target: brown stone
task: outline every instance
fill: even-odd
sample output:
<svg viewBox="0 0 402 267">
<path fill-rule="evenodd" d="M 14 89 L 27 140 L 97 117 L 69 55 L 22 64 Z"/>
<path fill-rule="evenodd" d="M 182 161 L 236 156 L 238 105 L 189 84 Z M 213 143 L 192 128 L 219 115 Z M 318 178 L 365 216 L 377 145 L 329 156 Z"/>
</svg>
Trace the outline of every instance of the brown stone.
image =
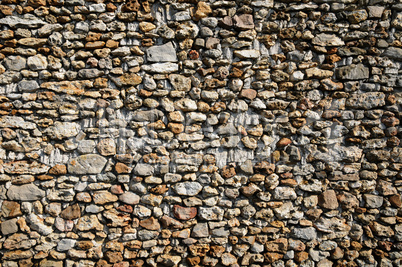
<svg viewBox="0 0 402 267">
<path fill-rule="evenodd" d="M 62 164 L 56 164 L 56 165 L 52 167 L 49 171 L 49 174 L 54 175 L 63 175 L 67 174 L 67 169 L 66 165 Z"/>
<path fill-rule="evenodd" d="M 236 15 L 233 17 L 234 27 L 240 30 L 247 30 L 254 29 L 253 15 L 251 14 L 243 14 L 239 16 L 237 15 Z"/>
<path fill-rule="evenodd" d="M 108 203 L 112 202 L 116 202 L 118 199 L 119 198 L 115 195 L 107 191 L 96 191 L 98 192 L 94 192 L 93 197 L 95 205 L 96 204 L 102 205 Z"/>
<path fill-rule="evenodd" d="M 221 171 L 221 175 L 225 178 L 227 179 L 232 177 L 236 175 L 236 172 L 234 167 L 226 166 L 224 166 Z"/>
<path fill-rule="evenodd" d="M 144 228 L 148 230 L 155 231 L 160 229 L 160 225 L 158 221 L 158 220 L 153 217 L 150 217 L 150 218 L 140 221 L 139 225 Z"/>
<path fill-rule="evenodd" d="M 284 147 L 292 143 L 292 141 L 288 138 L 282 138 L 282 139 L 278 141 L 276 145 L 277 145 L 278 148 Z"/>
<path fill-rule="evenodd" d="M 255 90 L 251 89 L 243 89 L 240 93 L 240 95 L 239 96 L 243 98 L 248 98 L 246 99 L 252 100 L 257 97 L 257 92 Z"/>
<path fill-rule="evenodd" d="M 168 126 L 169 130 L 175 134 L 178 134 L 184 131 L 184 125 L 180 123 L 169 123 Z"/>
<path fill-rule="evenodd" d="M 181 222 L 174 219 L 170 217 L 166 216 L 162 216 L 161 220 L 160 218 L 161 223 L 164 228 L 181 229 L 184 227 L 182 223 Z"/>
<path fill-rule="evenodd" d="M 105 42 L 103 41 L 96 41 L 92 42 L 88 42 L 85 44 L 85 48 L 88 49 L 100 49 L 104 47 L 105 46 Z"/>
<path fill-rule="evenodd" d="M 5 200 L 2 204 L 1 211 L 1 215 L 6 218 L 10 218 L 20 216 L 22 215 L 22 213 L 20 209 L 20 205 L 18 202 L 10 201 Z"/>
<path fill-rule="evenodd" d="M 264 258 L 267 263 L 272 263 L 277 261 L 283 258 L 284 255 L 282 254 L 272 252 L 268 252 L 264 254 Z"/>
<path fill-rule="evenodd" d="M 113 263 L 117 263 L 123 261 L 123 256 L 121 252 L 115 251 L 106 251 L 105 254 L 105 258 L 108 262 Z"/>
<path fill-rule="evenodd" d="M 166 186 L 168 185 L 157 185 L 157 186 L 149 190 L 150 192 L 151 193 L 159 195 L 161 195 L 167 192 L 170 189 Z"/>
<path fill-rule="evenodd" d="M 81 210 L 79 204 L 76 204 L 69 206 L 61 212 L 60 217 L 64 218 L 62 219 L 72 220 L 76 219 L 80 217 L 81 217 Z"/>
<path fill-rule="evenodd" d="M 206 17 L 211 13 L 212 13 L 212 10 L 208 3 L 201 1 L 197 3 L 197 9 L 193 17 L 195 18 L 193 19 L 197 21 L 199 20 Z"/>
<path fill-rule="evenodd" d="M 187 257 L 186 259 L 188 263 L 192 266 L 198 266 L 200 264 L 201 260 L 202 259 L 198 256 L 194 257 Z"/>
<path fill-rule="evenodd" d="M 392 195 L 394 196 L 390 196 L 389 199 L 390 203 L 395 207 L 398 208 L 402 207 L 401 195 L 400 197 L 400 195 Z"/>
<path fill-rule="evenodd" d="M 110 138 L 106 138 L 101 140 L 100 141 L 97 145 L 97 149 L 100 154 L 104 156 L 110 156 L 116 154 L 116 145 L 114 140 Z"/>
<path fill-rule="evenodd" d="M 123 163 L 118 162 L 117 164 L 116 162 L 115 169 L 118 174 L 126 174 L 131 173 L 132 169 L 132 168 Z"/>
<path fill-rule="evenodd" d="M 334 190 L 328 190 L 319 195 L 318 199 L 318 203 L 322 208 L 331 209 L 337 209 L 338 207 L 338 203 L 336 194 Z"/>
<path fill-rule="evenodd" d="M 272 174 L 275 170 L 275 164 L 271 163 L 268 163 L 267 161 L 263 161 L 258 163 L 254 166 L 255 171 L 258 172 L 269 174 Z"/>
<path fill-rule="evenodd" d="M 176 218 L 182 220 L 189 220 L 194 218 L 197 214 L 197 208 L 193 207 L 183 207 L 178 205 L 174 205 L 173 208 L 173 213 Z"/>
<path fill-rule="evenodd" d="M 297 263 L 301 263 L 306 260 L 308 259 L 309 255 L 308 253 L 303 251 L 304 252 L 299 252 L 295 253 L 295 257 L 294 258 Z"/>
<path fill-rule="evenodd" d="M 286 253 L 288 246 L 288 240 L 285 238 L 279 238 L 274 241 L 270 241 L 265 244 L 266 250 L 270 252 L 273 252 Z"/>
</svg>

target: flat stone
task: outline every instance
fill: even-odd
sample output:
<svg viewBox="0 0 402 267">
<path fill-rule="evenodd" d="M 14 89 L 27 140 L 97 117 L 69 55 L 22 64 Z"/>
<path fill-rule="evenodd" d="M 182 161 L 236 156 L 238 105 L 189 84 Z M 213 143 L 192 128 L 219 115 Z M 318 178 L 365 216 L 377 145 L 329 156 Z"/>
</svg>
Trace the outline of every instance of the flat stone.
<svg viewBox="0 0 402 267">
<path fill-rule="evenodd" d="M 134 174 L 141 176 L 149 176 L 153 174 L 154 172 L 154 167 L 152 165 L 148 164 L 144 164 L 140 163 L 141 164 L 137 164 L 134 168 Z"/>
<path fill-rule="evenodd" d="M 319 195 L 318 199 L 318 203 L 322 208 L 331 209 L 337 209 L 338 207 L 338 203 L 335 191 L 333 190 L 328 190 Z"/>
<path fill-rule="evenodd" d="M 196 182 L 181 182 L 183 183 L 178 183 L 173 186 L 174 189 L 177 194 L 187 196 L 194 196 L 198 194 L 202 189 L 202 185 L 200 183 Z"/>
<path fill-rule="evenodd" d="M 10 201 L 4 200 L 1 207 L 1 215 L 5 218 L 11 218 L 19 216 L 23 215 L 22 214 L 19 203 L 14 201 Z"/>
<path fill-rule="evenodd" d="M 149 217 L 151 218 L 145 219 L 140 221 L 139 225 L 144 228 L 148 230 L 155 231 L 159 230 L 161 226 L 160 225 L 158 221 L 158 220 L 153 217 Z"/>
<path fill-rule="evenodd" d="M 314 240 L 317 238 L 317 233 L 315 228 L 313 227 L 309 227 L 305 228 L 294 228 L 292 232 L 292 236 L 295 238 L 301 239 L 309 241 Z"/>
<path fill-rule="evenodd" d="M 82 217 L 78 220 L 78 221 L 76 225 L 77 230 L 82 231 L 89 231 L 93 229 L 100 231 L 103 230 L 103 226 L 99 221 L 96 215 L 87 215 Z"/>
<path fill-rule="evenodd" d="M 4 24 L 7 25 L 12 28 L 36 28 L 47 24 L 47 22 L 43 21 L 32 15 L 28 15 L 21 18 L 22 17 L 12 16 L 8 16 L 1 19 L 0 20 L 0 24 Z"/>
<path fill-rule="evenodd" d="M 380 196 L 369 194 L 364 194 L 363 197 L 366 203 L 365 205 L 367 208 L 371 208 L 375 209 L 379 208 L 383 205 L 384 199 L 382 196 Z"/>
<path fill-rule="evenodd" d="M 26 60 L 24 57 L 18 56 L 10 56 L 4 59 L 4 64 L 7 69 L 13 71 L 19 71 L 26 68 Z"/>
<path fill-rule="evenodd" d="M 106 164 L 107 160 L 103 157 L 99 155 L 95 154 L 86 154 L 70 160 L 68 164 L 68 172 L 72 174 L 100 174 Z"/>
<path fill-rule="evenodd" d="M 255 59 L 259 57 L 260 55 L 260 51 L 256 50 L 235 50 L 233 54 L 241 59 Z"/>
<path fill-rule="evenodd" d="M 183 207 L 178 205 L 174 205 L 173 208 L 173 213 L 176 218 L 182 220 L 189 220 L 193 218 L 197 215 L 197 208 L 193 207 Z"/>
<path fill-rule="evenodd" d="M 39 200 L 45 196 L 45 191 L 39 189 L 36 185 L 32 184 L 25 184 L 20 186 L 12 185 L 11 185 L 7 192 L 7 196 L 9 200 L 32 201 Z"/>
<path fill-rule="evenodd" d="M 104 72 L 94 68 L 90 69 L 82 69 L 78 71 L 78 76 L 84 79 L 93 79 L 101 76 L 105 73 Z"/>
<path fill-rule="evenodd" d="M 385 50 L 381 56 L 385 56 L 391 58 L 391 59 L 402 60 L 402 48 L 394 47 L 390 47 L 386 49 Z"/>
<path fill-rule="evenodd" d="M 50 168 L 50 167 L 44 164 L 34 161 L 27 161 L 24 160 L 20 161 L 16 161 L 4 163 L 3 167 L 5 172 L 9 174 L 31 174 L 33 175 L 46 173 Z"/>
<path fill-rule="evenodd" d="M 13 218 L 15 219 L 12 219 L 4 221 L 0 224 L 0 228 L 3 235 L 7 235 L 15 233 L 17 233 L 19 229 L 17 223 L 18 218 Z"/>
<path fill-rule="evenodd" d="M 47 58 L 44 56 L 39 54 L 28 58 L 27 60 L 27 64 L 30 69 L 34 71 L 43 70 L 47 69 L 48 63 Z"/>
<path fill-rule="evenodd" d="M 234 27 L 239 29 L 240 30 L 247 30 L 254 29 L 253 15 L 249 14 L 243 14 L 239 16 L 237 15 L 236 14 L 233 18 L 234 23 Z"/>
<path fill-rule="evenodd" d="M 134 205 L 139 203 L 140 202 L 140 198 L 137 194 L 130 192 L 126 192 L 119 196 L 119 200 L 124 203 L 131 205 Z"/>
<path fill-rule="evenodd" d="M 97 145 L 97 149 L 99 153 L 103 156 L 111 156 L 116 154 L 116 144 L 114 140 L 110 138 L 107 138 L 100 140 L 98 144 Z"/>
<path fill-rule="evenodd" d="M 95 204 L 99 205 L 103 205 L 107 203 L 114 202 L 116 202 L 118 199 L 119 198 L 115 195 L 107 191 L 95 191 L 93 195 L 93 200 Z"/>
<path fill-rule="evenodd" d="M 317 35 L 313 38 L 312 42 L 314 45 L 325 46 L 342 46 L 346 44 L 340 39 L 340 38 L 333 34 L 328 34 L 322 33 Z"/>
<path fill-rule="evenodd" d="M 337 68 L 335 72 L 338 79 L 347 80 L 355 80 L 368 79 L 369 77 L 370 71 L 369 73 L 369 68 L 365 66 L 362 64 L 351 64 L 353 65 L 345 66 Z"/>
<path fill-rule="evenodd" d="M 66 239 L 61 239 L 57 244 L 57 251 L 67 251 L 73 248 L 75 245 L 77 241 L 73 239 L 68 239 L 64 238 Z"/>
<path fill-rule="evenodd" d="M 178 60 L 176 54 L 176 50 L 172 42 L 168 42 L 168 43 L 161 45 L 157 46 L 153 46 L 149 48 L 146 50 L 147 60 L 150 62 L 177 62 Z"/>
<path fill-rule="evenodd" d="M 36 127 L 35 123 L 25 121 L 22 117 L 14 116 L 2 116 L 0 119 L 0 127 L 3 128 L 20 128 L 24 129 L 29 130 L 35 129 Z"/>
<path fill-rule="evenodd" d="M 175 90 L 188 92 L 191 88 L 191 78 L 183 76 L 183 75 L 176 74 L 172 74 L 170 75 L 169 76 L 169 80 L 171 83 Z"/>
<path fill-rule="evenodd" d="M 81 129 L 80 125 L 78 123 L 72 122 L 62 122 L 56 121 L 53 126 L 48 127 L 44 132 L 45 134 L 49 135 L 50 138 L 60 140 L 67 138 L 73 137 L 77 135 Z"/>
<path fill-rule="evenodd" d="M 18 83 L 18 88 L 20 92 L 33 92 L 39 89 L 39 84 L 34 80 L 23 80 Z"/>
<path fill-rule="evenodd" d="M 142 65 L 141 67 L 143 71 L 154 73 L 167 74 L 171 73 L 176 72 L 179 70 L 179 67 L 177 63 L 172 63 L 169 62 L 165 63 L 156 63 L 148 65 Z"/>
<path fill-rule="evenodd" d="M 208 237 L 209 236 L 209 232 L 208 223 L 201 223 L 199 222 L 194 226 L 192 230 L 191 237 L 198 238 Z"/>
<path fill-rule="evenodd" d="M 367 92 L 369 93 L 365 93 L 355 94 L 349 97 L 346 102 L 346 106 L 357 109 L 362 109 L 366 110 L 375 108 L 380 107 L 385 105 L 385 94 L 381 92 Z"/>
</svg>

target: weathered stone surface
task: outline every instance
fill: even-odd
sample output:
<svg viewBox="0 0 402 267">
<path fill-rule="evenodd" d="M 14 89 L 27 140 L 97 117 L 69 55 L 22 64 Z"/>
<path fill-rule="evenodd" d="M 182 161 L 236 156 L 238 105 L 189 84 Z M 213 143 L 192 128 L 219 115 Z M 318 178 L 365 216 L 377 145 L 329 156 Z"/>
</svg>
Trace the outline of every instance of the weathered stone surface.
<svg viewBox="0 0 402 267">
<path fill-rule="evenodd" d="M 336 193 L 334 190 L 328 190 L 319 195 L 318 199 L 318 203 L 322 208 L 331 209 L 337 209 L 338 207 L 338 203 Z"/>
<path fill-rule="evenodd" d="M 57 122 L 54 124 L 55 125 L 48 128 L 44 131 L 50 138 L 55 139 L 62 140 L 60 139 L 68 138 L 76 136 L 79 132 L 81 128 L 79 124 L 72 122 Z"/>
<path fill-rule="evenodd" d="M 169 63 L 156 63 L 149 65 L 143 65 L 142 68 L 145 71 L 152 73 L 168 74 L 171 73 L 178 71 L 179 67 L 178 64 L 174 63 Z"/>
<path fill-rule="evenodd" d="M 365 93 L 353 95 L 347 100 L 346 105 L 352 108 L 364 109 L 366 110 L 383 106 L 385 105 L 385 97 L 384 93 L 380 92 L 368 92 L 370 93 Z"/>
<path fill-rule="evenodd" d="M 88 155 L 83 155 L 73 159 L 69 161 L 68 166 L 68 171 L 73 174 L 96 174 L 101 173 L 107 161 L 105 158 L 96 154 L 86 154 Z"/>
<path fill-rule="evenodd" d="M 322 33 L 317 35 L 313 38 L 312 43 L 316 45 L 323 46 L 342 46 L 345 44 L 343 40 L 336 36 L 337 35 L 331 34 Z"/>
<path fill-rule="evenodd" d="M 15 218 L 13 219 L 7 220 L 0 223 L 0 228 L 3 235 L 7 235 L 15 233 L 17 233 L 19 229 L 18 230 L 17 219 Z"/>
<path fill-rule="evenodd" d="M 198 194 L 202 189 L 202 185 L 200 183 L 196 182 L 181 182 L 183 183 L 178 183 L 173 186 L 174 189 L 177 194 L 187 196 L 194 196 Z"/>
<path fill-rule="evenodd" d="M 10 200 L 33 201 L 38 200 L 45 196 L 45 191 L 39 189 L 36 185 L 32 184 L 26 184 L 19 186 L 13 185 L 9 188 L 7 192 L 7 196 Z"/>
<path fill-rule="evenodd" d="M 178 205 L 174 205 L 173 208 L 173 213 L 176 218 L 182 220 L 189 220 L 193 218 L 197 215 L 197 209 L 194 207 L 183 207 Z"/>
<path fill-rule="evenodd" d="M 5 172 L 9 174 L 33 174 L 33 175 L 46 173 L 50 168 L 50 167 L 44 164 L 34 161 L 12 161 L 14 162 L 9 162 L 4 164 L 3 167 Z"/>
<path fill-rule="evenodd" d="M 20 27 L 25 28 L 34 28 L 42 26 L 48 23 L 39 19 L 32 15 L 27 14 L 27 16 L 23 18 L 16 16 L 10 16 L 0 19 L 0 24 L 4 24 L 10 26 L 8 27 L 16 28 Z"/>
<path fill-rule="evenodd" d="M 173 42 L 169 42 L 163 45 L 149 47 L 146 51 L 147 59 L 150 62 L 177 62 L 177 58 L 175 48 L 172 43 Z"/>
<path fill-rule="evenodd" d="M 336 75 L 338 79 L 347 80 L 355 80 L 368 79 L 369 77 L 369 68 L 364 66 L 363 64 L 356 64 L 358 65 L 351 64 L 353 65 L 341 67 L 336 69 Z"/>
</svg>

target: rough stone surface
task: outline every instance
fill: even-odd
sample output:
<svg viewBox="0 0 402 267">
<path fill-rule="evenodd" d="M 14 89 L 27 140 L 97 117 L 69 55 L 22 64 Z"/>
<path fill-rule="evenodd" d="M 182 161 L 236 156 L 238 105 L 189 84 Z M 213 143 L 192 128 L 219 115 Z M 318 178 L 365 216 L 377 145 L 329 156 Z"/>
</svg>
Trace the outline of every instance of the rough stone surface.
<svg viewBox="0 0 402 267">
<path fill-rule="evenodd" d="M 402 165 L 401 128 L 402 4 L 395 0 L 349 1 L 210 0 L 108 1 L 59 0 L 2 0 L 0 6 L 0 266 L 32 266 L 47 267 L 80 266 L 96 267 L 187 266 L 401 266 L 402 234 Z"/>
</svg>

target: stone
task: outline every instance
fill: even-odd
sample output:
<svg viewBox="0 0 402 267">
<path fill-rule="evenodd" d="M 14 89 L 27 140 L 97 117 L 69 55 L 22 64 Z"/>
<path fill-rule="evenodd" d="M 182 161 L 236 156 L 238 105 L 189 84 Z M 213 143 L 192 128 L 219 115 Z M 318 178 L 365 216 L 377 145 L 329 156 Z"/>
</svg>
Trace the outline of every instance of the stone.
<svg viewBox="0 0 402 267">
<path fill-rule="evenodd" d="M 179 183 L 176 183 L 173 187 L 173 188 L 177 194 L 185 196 L 194 196 L 198 194 L 202 189 L 202 185 L 200 183 L 196 182 L 183 182 Z"/>
<path fill-rule="evenodd" d="M 15 218 L 13 219 L 12 219 L 1 222 L 0 227 L 1 231 L 3 235 L 7 235 L 15 233 L 17 233 L 19 229 L 17 224 L 17 220 L 19 220 Z"/>
<path fill-rule="evenodd" d="M 194 19 L 197 20 L 199 20 L 203 18 L 208 17 L 209 14 L 212 13 L 212 10 L 209 4 L 205 2 L 202 1 L 197 3 L 197 9 L 194 15 Z"/>
<path fill-rule="evenodd" d="M 375 209 L 379 208 L 383 205 L 383 201 L 384 201 L 383 197 L 369 194 L 364 194 L 363 197 L 366 203 L 365 205 L 367 208 L 371 208 Z"/>
<path fill-rule="evenodd" d="M 176 74 L 170 74 L 169 76 L 169 80 L 174 88 L 175 90 L 188 92 L 191 88 L 191 79 L 182 75 Z"/>
<path fill-rule="evenodd" d="M 315 228 L 313 227 L 309 227 L 305 228 L 294 228 L 292 232 L 292 236 L 295 238 L 301 239 L 309 241 L 314 240 L 317 238 L 317 233 Z"/>
<path fill-rule="evenodd" d="M 353 64 L 349 66 L 345 66 L 337 68 L 335 72 L 338 79 L 345 80 L 355 80 L 368 79 L 369 77 L 369 68 L 364 66 L 363 64 Z"/>
<path fill-rule="evenodd" d="M 34 123 L 25 121 L 22 117 L 12 116 L 2 116 L 0 119 L 0 127 L 3 128 L 19 128 L 31 130 L 36 128 L 36 126 Z"/>
<path fill-rule="evenodd" d="M 32 15 L 28 14 L 23 18 L 16 16 L 8 16 L 1 19 L 0 20 L 0 24 L 4 24 L 10 26 L 8 27 L 16 28 L 20 28 L 18 27 L 25 28 L 35 28 L 43 26 L 47 24 L 47 22 L 43 21 Z"/>
<path fill-rule="evenodd" d="M 380 92 L 367 92 L 369 93 L 364 93 L 352 95 L 346 102 L 347 106 L 352 108 L 368 110 L 369 109 L 380 107 L 385 105 L 385 97 L 384 93 Z"/>
<path fill-rule="evenodd" d="M 86 215 L 78 219 L 78 221 L 76 225 L 77 230 L 82 231 L 89 231 L 93 229 L 100 231 L 103 230 L 103 226 L 99 221 L 96 215 Z"/>
<path fill-rule="evenodd" d="M 142 70 L 146 71 L 147 72 L 154 73 L 167 74 L 171 73 L 176 72 L 180 69 L 179 68 L 178 64 L 169 62 L 165 63 L 156 63 L 148 65 L 143 65 L 141 66 Z"/>
<path fill-rule="evenodd" d="M 191 237 L 197 238 L 208 237 L 209 235 L 209 231 L 208 224 L 206 223 L 197 223 L 193 228 L 191 235 Z"/>
<path fill-rule="evenodd" d="M 159 230 L 161 226 L 160 225 L 158 221 L 158 220 L 153 217 L 150 217 L 150 218 L 142 220 L 139 223 L 140 226 L 148 230 L 155 231 Z"/>
<path fill-rule="evenodd" d="M 43 70 L 47 69 L 48 63 L 47 58 L 42 55 L 34 55 L 36 56 L 28 57 L 27 62 L 27 64 L 30 69 L 34 71 Z"/>
<path fill-rule="evenodd" d="M 7 69 L 13 71 L 19 71 L 26 68 L 27 67 L 25 58 L 20 56 L 10 56 L 4 59 L 4 64 Z"/>
<path fill-rule="evenodd" d="M 226 266 L 230 266 L 236 264 L 237 262 L 237 258 L 233 255 L 229 253 L 224 253 L 221 258 L 222 265 Z"/>
<path fill-rule="evenodd" d="M 142 82 L 142 78 L 138 75 L 134 73 L 124 73 L 124 74 L 119 77 L 119 78 L 114 81 L 116 81 L 118 85 L 127 86 L 135 86 L 141 83 Z"/>
<path fill-rule="evenodd" d="M 39 200 L 45 196 L 45 191 L 39 189 L 36 185 L 32 184 L 26 184 L 18 186 L 15 185 L 11 185 L 7 192 L 7 195 L 8 199 L 12 200 L 21 201 L 32 201 Z"/>
<path fill-rule="evenodd" d="M 234 27 L 239 29 L 240 30 L 247 30 L 254 29 L 254 27 L 253 16 L 250 14 L 243 14 L 239 16 L 237 15 L 236 14 L 233 18 L 233 22 Z"/>
<path fill-rule="evenodd" d="M 260 57 L 260 51 L 256 50 L 235 50 L 233 54 L 241 59 L 255 59 L 259 57 Z"/>
<path fill-rule="evenodd" d="M 178 60 L 176 54 L 176 50 L 172 42 L 165 43 L 167 44 L 157 46 L 153 46 L 147 49 L 146 52 L 147 57 L 147 61 L 152 62 L 177 62 Z"/>
<path fill-rule="evenodd" d="M 402 48 L 394 47 L 390 47 L 386 49 L 385 50 L 382 54 L 382 56 L 385 56 L 391 58 L 391 59 L 402 60 Z"/>
<path fill-rule="evenodd" d="M 362 10 L 355 10 L 348 13 L 347 18 L 351 23 L 359 23 L 367 19 L 368 18 L 368 14 L 366 10 L 364 9 L 360 9 Z"/>
<path fill-rule="evenodd" d="M 67 220 L 73 220 L 78 218 L 81 217 L 81 210 L 79 204 L 76 204 L 69 206 L 60 213 L 60 217 Z"/>
<path fill-rule="evenodd" d="M 338 207 L 338 203 L 336 194 L 334 190 L 328 190 L 319 195 L 318 200 L 318 205 L 326 209 L 337 209 Z"/>
<path fill-rule="evenodd" d="M 1 207 L 1 215 L 5 218 L 11 218 L 19 216 L 23 215 L 22 214 L 19 203 L 14 201 L 10 201 L 4 200 Z"/>
<path fill-rule="evenodd" d="M 95 154 L 86 154 L 70 160 L 67 166 L 68 170 L 69 173 L 74 174 L 97 174 L 101 173 L 103 169 L 106 164 L 107 160 L 103 157 L 99 155 Z"/>
<path fill-rule="evenodd" d="M 134 168 L 134 174 L 141 176 L 149 176 L 153 174 L 154 172 L 154 167 L 152 165 L 148 164 L 137 164 Z"/>
<path fill-rule="evenodd" d="M 125 192 L 119 196 L 119 200 L 124 203 L 131 205 L 134 205 L 139 203 L 140 202 L 140 198 L 137 194 L 130 192 Z"/>
<path fill-rule="evenodd" d="M 51 126 L 44 131 L 44 133 L 50 136 L 50 138 L 60 140 L 67 138 L 73 137 L 77 135 L 81 129 L 81 128 L 79 124 L 74 122 L 55 122 L 53 126 Z"/>
<path fill-rule="evenodd" d="M 115 195 L 107 191 L 97 191 L 93 193 L 93 200 L 95 204 L 99 205 L 103 205 L 107 203 L 114 202 L 116 202 L 118 199 L 119 198 Z"/>
<path fill-rule="evenodd" d="M 28 216 L 27 217 L 27 221 L 29 224 L 31 229 L 32 229 L 45 236 L 50 235 L 53 231 L 52 227 L 44 224 L 44 219 L 32 213 Z"/>
<path fill-rule="evenodd" d="M 343 41 L 338 37 L 336 35 L 332 34 L 320 33 L 322 34 L 318 34 L 313 38 L 312 42 L 314 45 L 325 46 L 341 46 L 345 45 L 344 41 Z"/>
<path fill-rule="evenodd" d="M 107 138 L 100 140 L 98 144 L 97 145 L 97 149 L 99 153 L 103 156 L 111 156 L 116 154 L 116 145 L 114 140 L 110 138 Z"/>
<path fill-rule="evenodd" d="M 61 251 L 67 251 L 71 249 L 75 246 L 76 242 L 76 240 L 72 239 L 65 239 L 67 238 L 60 240 L 57 245 L 57 251 L 63 252 Z"/>
<path fill-rule="evenodd" d="M 197 214 L 197 208 L 193 207 L 183 207 L 178 205 L 174 205 L 173 208 L 173 213 L 176 218 L 182 220 L 189 220 L 195 218 Z"/>
</svg>

